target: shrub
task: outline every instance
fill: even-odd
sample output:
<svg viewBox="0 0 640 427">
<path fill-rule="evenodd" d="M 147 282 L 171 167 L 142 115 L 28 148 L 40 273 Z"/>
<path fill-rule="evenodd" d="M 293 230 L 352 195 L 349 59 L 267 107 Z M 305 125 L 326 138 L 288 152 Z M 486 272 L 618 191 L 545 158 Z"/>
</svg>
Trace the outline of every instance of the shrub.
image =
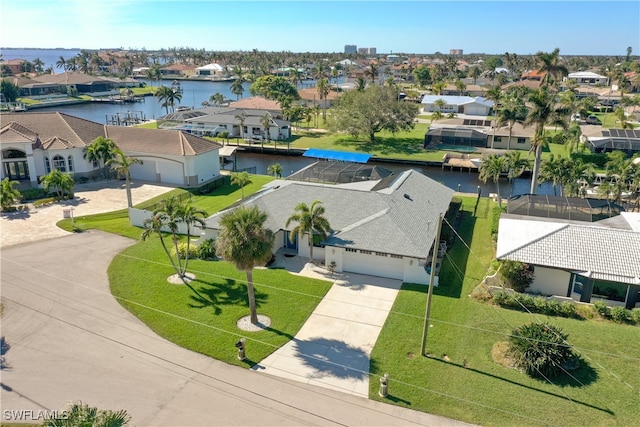
<svg viewBox="0 0 640 427">
<path fill-rule="evenodd" d="M 187 248 L 187 244 L 186 242 L 182 242 L 178 244 L 178 254 L 181 259 L 185 259 L 186 258 Z M 189 257 L 190 259 L 194 259 L 198 258 L 198 247 L 194 245 L 189 245 Z M 176 249 L 174 248 L 172 252 L 175 257 L 176 255 Z"/>
<path fill-rule="evenodd" d="M 570 318 L 577 317 L 577 309 L 575 304 L 571 302 L 562 302 L 560 305 L 560 314 L 564 317 Z"/>
<path fill-rule="evenodd" d="M 534 308 L 536 312 L 541 313 L 545 313 L 547 310 L 547 302 L 546 298 L 540 296 L 533 299 L 534 307 Z"/>
<path fill-rule="evenodd" d="M 34 201 L 33 205 L 37 208 L 40 207 L 48 205 L 55 202 L 56 200 L 56 198 L 52 197 L 47 197 L 49 198 L 45 198 Z"/>
<path fill-rule="evenodd" d="M 628 321 L 630 316 L 628 311 L 624 307 L 616 306 L 611 309 L 610 314 L 611 318 L 616 322 L 621 323 L 627 322 Z"/>
<path fill-rule="evenodd" d="M 197 252 L 197 257 L 202 260 L 211 259 L 215 257 L 215 241 L 212 239 L 207 239 L 197 246 L 196 250 Z"/>
<path fill-rule="evenodd" d="M 497 206 L 495 207 L 494 207 L 492 211 L 491 228 L 491 235 L 495 237 L 496 235 L 497 237 L 500 215 L 504 212 L 506 212 L 506 207 L 501 208 Z"/>
<path fill-rule="evenodd" d="M 571 347 L 567 342 L 568 335 L 556 326 L 545 323 L 531 323 L 514 329 L 510 338 L 508 353 L 514 360 L 519 367 L 532 377 L 548 378 L 557 376 L 562 370 L 562 366 L 576 359 Z"/>
<path fill-rule="evenodd" d="M 493 299 L 495 303 L 501 306 L 509 305 L 508 304 L 508 300 L 512 299 L 511 298 L 511 297 L 507 292 L 500 290 L 501 291 L 494 292 L 493 295 Z"/>
<path fill-rule="evenodd" d="M 545 309 L 545 314 L 546 314 L 550 316 L 555 316 L 560 314 L 561 312 L 560 305 L 561 304 L 556 301 L 552 300 L 548 300 Z"/>
<path fill-rule="evenodd" d="M 595 310 L 599 315 L 603 317 L 607 317 L 609 313 L 609 311 L 607 305 L 602 301 L 597 301 L 593 303 L 593 306 Z"/>
<path fill-rule="evenodd" d="M 534 277 L 534 269 L 531 265 L 515 261 L 505 260 L 502 265 L 501 274 L 509 286 L 510 287 L 518 292 L 524 292 L 530 285 L 533 281 Z"/>
<path fill-rule="evenodd" d="M 637 324 L 640 324 L 640 308 L 634 308 L 631 312 L 630 316 L 632 321 Z"/>
<path fill-rule="evenodd" d="M 21 193 L 22 197 L 21 201 L 29 201 L 46 197 L 47 193 L 43 189 L 39 188 L 33 188 L 31 189 L 22 190 Z"/>
</svg>

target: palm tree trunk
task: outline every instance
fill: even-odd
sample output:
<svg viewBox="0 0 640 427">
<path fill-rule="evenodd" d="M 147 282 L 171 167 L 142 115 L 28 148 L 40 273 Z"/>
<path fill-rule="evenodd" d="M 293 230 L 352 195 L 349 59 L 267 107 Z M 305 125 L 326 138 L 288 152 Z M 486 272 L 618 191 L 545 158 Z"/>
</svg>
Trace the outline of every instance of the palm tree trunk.
<svg viewBox="0 0 640 427">
<path fill-rule="evenodd" d="M 540 142 L 536 147 L 534 164 L 532 174 L 531 185 L 530 190 L 530 194 L 536 194 L 538 183 L 538 178 L 541 160 L 542 145 Z"/>
<path fill-rule="evenodd" d="M 126 176 L 125 181 L 125 185 L 127 197 L 128 208 L 132 208 L 132 197 L 130 185 L 130 180 L 129 176 Z"/>
<path fill-rule="evenodd" d="M 181 277 L 183 277 L 183 281 L 186 275 L 189 258 L 190 240 L 190 227 L 189 223 L 186 224 L 187 232 L 187 243 L 186 247 L 185 260 L 183 268 L 181 272 Z"/>
<path fill-rule="evenodd" d="M 310 233 L 309 238 L 310 257 L 310 263 L 313 263 L 313 235 L 314 234 Z"/>
<path fill-rule="evenodd" d="M 169 259 L 172 266 L 176 272 L 176 273 L 180 273 L 167 247 L 162 236 L 162 232 L 158 230 L 158 234 L 160 238 L 162 246 Z"/>
<path fill-rule="evenodd" d="M 250 320 L 252 324 L 257 324 L 258 322 L 256 306 L 255 299 L 255 293 L 253 284 L 252 273 L 252 269 L 246 271 L 247 284 L 248 298 L 250 313 Z"/>
</svg>

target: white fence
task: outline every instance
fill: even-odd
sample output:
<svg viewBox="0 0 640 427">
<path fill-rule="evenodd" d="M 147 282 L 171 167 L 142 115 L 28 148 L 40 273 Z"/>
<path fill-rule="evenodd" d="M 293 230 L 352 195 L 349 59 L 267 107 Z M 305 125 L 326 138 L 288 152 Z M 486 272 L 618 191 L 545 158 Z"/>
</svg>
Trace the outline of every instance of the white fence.
<svg viewBox="0 0 640 427">
<path fill-rule="evenodd" d="M 146 220 L 152 217 L 153 213 L 152 211 L 143 210 L 134 208 L 129 208 L 129 217 L 131 225 L 143 228 L 145 220 Z M 182 223 L 178 223 L 178 234 L 187 234 L 186 224 Z M 201 236 L 202 230 L 198 227 L 194 227 L 191 231 L 191 236 Z M 169 232 L 168 228 L 163 228 L 163 231 Z"/>
</svg>

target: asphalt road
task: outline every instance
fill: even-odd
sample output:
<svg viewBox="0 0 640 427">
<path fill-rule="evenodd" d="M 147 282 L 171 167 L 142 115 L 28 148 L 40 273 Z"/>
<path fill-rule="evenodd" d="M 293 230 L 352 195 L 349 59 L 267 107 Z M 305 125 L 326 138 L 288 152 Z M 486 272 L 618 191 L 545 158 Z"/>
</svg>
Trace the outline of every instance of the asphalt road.
<svg viewBox="0 0 640 427">
<path fill-rule="evenodd" d="M 20 410 L 27 418 L 45 410 L 62 410 L 70 402 L 79 400 L 102 409 L 126 409 L 132 417 L 132 426 L 211 426 L 359 425 L 364 426 L 427 425 L 433 426 L 466 425 L 459 422 L 281 378 L 264 375 L 220 362 L 177 346 L 159 337 L 117 303 L 109 292 L 106 271 L 112 257 L 134 242 L 128 239 L 96 231 L 2 248 L 1 256 L 1 291 L 4 308 L 2 319 L 2 336 L 5 343 L 0 396 L 2 421 L 7 421 Z"/>
</svg>

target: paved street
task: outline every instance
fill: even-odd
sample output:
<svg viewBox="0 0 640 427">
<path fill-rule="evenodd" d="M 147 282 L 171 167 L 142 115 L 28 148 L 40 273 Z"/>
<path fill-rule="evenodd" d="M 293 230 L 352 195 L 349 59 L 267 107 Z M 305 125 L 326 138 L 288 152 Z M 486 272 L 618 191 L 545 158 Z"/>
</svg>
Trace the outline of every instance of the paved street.
<svg viewBox="0 0 640 427">
<path fill-rule="evenodd" d="M 132 424 L 140 426 L 184 426 L 217 425 L 235 426 L 308 425 L 465 425 L 457 422 L 339 392 L 231 366 L 181 348 L 160 338 L 120 306 L 109 293 L 106 269 L 113 256 L 133 242 L 128 239 L 96 231 L 91 231 L 47 240 L 2 248 L 2 299 L 4 306 L 2 334 L 6 343 L 4 355 L 7 366 L 2 372 L 2 389 L 0 393 L 4 420 L 6 410 L 63 409 L 67 402 L 81 399 L 91 405 L 106 409 L 126 409 L 133 417 Z"/>
</svg>

